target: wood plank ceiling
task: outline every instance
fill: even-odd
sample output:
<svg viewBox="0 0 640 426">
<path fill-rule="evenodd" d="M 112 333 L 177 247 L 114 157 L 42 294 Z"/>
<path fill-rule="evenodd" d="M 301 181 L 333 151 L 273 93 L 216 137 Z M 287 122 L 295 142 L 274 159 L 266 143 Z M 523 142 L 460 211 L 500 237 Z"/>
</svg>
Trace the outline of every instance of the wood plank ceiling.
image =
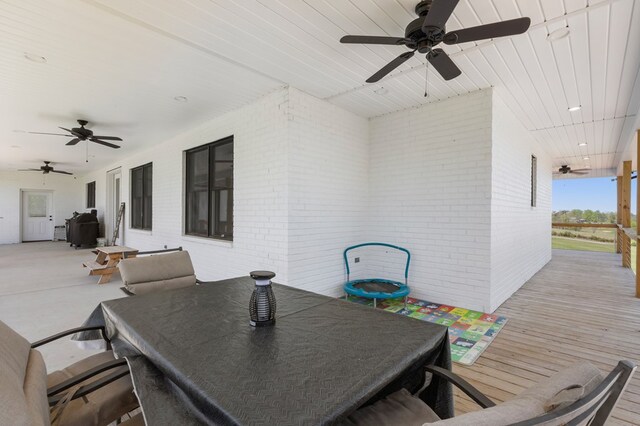
<svg viewBox="0 0 640 426">
<path fill-rule="evenodd" d="M 607 176 L 616 167 L 628 141 L 624 136 L 635 122 L 640 103 L 638 73 L 640 66 L 640 24 L 640 0 L 461 0 L 447 26 L 449 30 L 523 16 L 531 16 L 532 26 L 527 34 L 505 39 L 443 47 L 464 72 L 460 77 L 446 83 L 436 72 L 428 72 L 429 97 L 424 97 L 426 68 L 424 55 L 417 55 L 377 84 L 364 84 L 365 79 L 406 49 L 401 46 L 365 46 L 340 44 L 338 40 L 345 34 L 404 35 L 404 28 L 414 17 L 415 0 L 135 0 L 69 0 L 50 2 L 42 0 L 0 1 L 0 96 L 10 100 L 1 106 L 0 135 L 12 129 L 48 131 L 71 121 L 79 114 L 95 117 L 113 132 L 123 131 L 138 149 L 148 145 L 148 140 L 162 140 L 206 119 L 232 109 L 287 84 L 368 118 L 492 87 L 551 154 L 555 166 L 592 167 L 592 176 Z M 22 52 L 35 52 L 48 58 L 47 68 L 23 61 Z M 568 26 L 570 36 L 550 42 L 547 35 Z M 173 96 L 188 96 L 189 105 L 176 105 Z M 571 106 L 582 106 L 578 112 L 568 112 Z M 13 132 L 12 138 L 28 138 Z"/>
</svg>

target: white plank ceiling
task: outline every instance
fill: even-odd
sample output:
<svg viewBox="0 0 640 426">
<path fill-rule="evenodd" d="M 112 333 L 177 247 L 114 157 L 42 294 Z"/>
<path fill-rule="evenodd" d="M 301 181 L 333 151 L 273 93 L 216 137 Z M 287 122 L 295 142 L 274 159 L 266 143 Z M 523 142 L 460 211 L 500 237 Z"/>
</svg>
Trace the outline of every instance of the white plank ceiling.
<svg viewBox="0 0 640 426">
<path fill-rule="evenodd" d="M 444 47 L 464 73 L 448 83 L 433 71 L 428 74 L 429 97 L 424 97 L 426 69 L 424 55 L 417 55 L 377 84 L 364 84 L 365 79 L 406 49 L 402 46 L 364 46 L 339 44 L 339 38 L 346 34 L 403 36 L 405 27 L 414 17 L 415 0 L 120 0 L 0 0 L 0 169 L 37 166 L 44 159 L 66 164 L 64 168 L 78 172 L 101 166 L 166 139 L 215 116 L 248 103 L 284 85 L 288 84 L 368 118 L 492 87 L 554 158 L 554 166 L 591 167 L 591 176 L 609 176 L 621 160 L 640 106 L 640 0 L 461 0 L 448 24 L 448 31 L 522 16 L 531 16 L 532 26 L 528 33 L 516 37 Z M 118 135 L 125 139 L 121 151 L 91 145 L 89 163 L 85 163 L 85 146 L 65 147 L 63 137 L 30 135 L 20 131 L 57 132 L 57 126 L 73 127 L 78 117 L 90 120 L 96 133 Z M 570 36 L 549 42 L 547 34 L 567 26 Z M 44 64 L 27 61 L 24 53 L 47 57 Z M 175 102 L 175 96 L 187 96 L 189 102 Z M 579 105 L 581 110 L 569 113 L 568 108 Z M 384 86 L 386 94 L 374 92 Z"/>
</svg>

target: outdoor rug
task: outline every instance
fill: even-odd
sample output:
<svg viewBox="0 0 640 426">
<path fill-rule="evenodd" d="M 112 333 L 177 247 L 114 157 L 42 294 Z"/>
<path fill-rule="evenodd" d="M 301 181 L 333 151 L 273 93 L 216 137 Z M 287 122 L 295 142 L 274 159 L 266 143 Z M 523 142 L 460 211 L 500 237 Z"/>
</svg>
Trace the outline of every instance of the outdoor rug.
<svg viewBox="0 0 640 426">
<path fill-rule="evenodd" d="M 412 298 L 408 298 L 407 309 L 404 309 L 404 303 L 402 299 L 396 299 L 378 300 L 377 308 L 418 319 L 447 326 L 449 330 L 449 334 L 452 360 L 464 365 L 472 365 L 490 344 L 507 322 L 507 317 L 499 316 L 452 306 L 439 304 Z M 349 301 L 373 307 L 373 300 L 349 295 Z"/>
</svg>

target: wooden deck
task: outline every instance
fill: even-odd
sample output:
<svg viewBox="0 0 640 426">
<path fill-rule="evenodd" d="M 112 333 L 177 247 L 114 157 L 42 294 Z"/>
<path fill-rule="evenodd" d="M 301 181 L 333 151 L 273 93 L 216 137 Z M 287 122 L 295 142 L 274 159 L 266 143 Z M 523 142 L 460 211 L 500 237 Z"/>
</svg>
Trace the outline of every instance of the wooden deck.
<svg viewBox="0 0 640 426">
<path fill-rule="evenodd" d="M 630 269 L 622 268 L 620 255 L 603 253 L 554 250 L 552 261 L 540 271 L 496 311 L 510 320 L 491 345 L 473 366 L 469 367 L 454 364 L 454 371 L 465 378 L 496 402 L 505 400 L 578 359 L 589 361 L 608 373 L 620 359 L 628 359 L 640 364 L 640 299 L 635 298 L 635 278 Z M 636 373 L 608 424 L 640 425 L 640 373 Z M 456 396 L 456 410 L 458 414 L 479 409 L 472 401 L 458 392 Z"/>
</svg>

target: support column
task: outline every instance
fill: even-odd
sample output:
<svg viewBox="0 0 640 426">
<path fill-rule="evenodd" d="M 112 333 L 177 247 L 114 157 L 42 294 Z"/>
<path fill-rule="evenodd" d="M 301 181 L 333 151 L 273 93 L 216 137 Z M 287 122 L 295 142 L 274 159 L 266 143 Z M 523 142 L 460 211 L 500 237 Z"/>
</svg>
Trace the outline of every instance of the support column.
<svg viewBox="0 0 640 426">
<path fill-rule="evenodd" d="M 622 186 L 623 182 L 622 181 L 623 177 L 618 175 L 616 180 L 617 186 L 617 205 L 616 220 L 616 224 L 621 225 L 622 223 Z M 616 232 L 616 253 L 622 253 L 622 238 L 621 231 L 619 228 Z"/>
<path fill-rule="evenodd" d="M 630 210 L 631 198 L 631 177 L 632 161 L 624 161 L 623 164 L 622 189 L 622 228 L 631 228 L 631 214 Z M 629 236 L 624 233 L 623 234 L 622 267 L 631 267 L 631 242 Z"/>
<path fill-rule="evenodd" d="M 640 240 L 636 237 L 636 297 L 640 298 L 640 276 L 639 272 L 640 262 Z M 640 220 L 638 220 L 640 217 L 640 183 L 636 181 L 636 220 L 637 222 L 636 227 L 637 235 L 640 235 Z M 637 136 L 636 147 L 637 154 L 636 161 L 636 170 L 640 172 L 640 129 L 638 129 L 636 136 Z"/>
</svg>

